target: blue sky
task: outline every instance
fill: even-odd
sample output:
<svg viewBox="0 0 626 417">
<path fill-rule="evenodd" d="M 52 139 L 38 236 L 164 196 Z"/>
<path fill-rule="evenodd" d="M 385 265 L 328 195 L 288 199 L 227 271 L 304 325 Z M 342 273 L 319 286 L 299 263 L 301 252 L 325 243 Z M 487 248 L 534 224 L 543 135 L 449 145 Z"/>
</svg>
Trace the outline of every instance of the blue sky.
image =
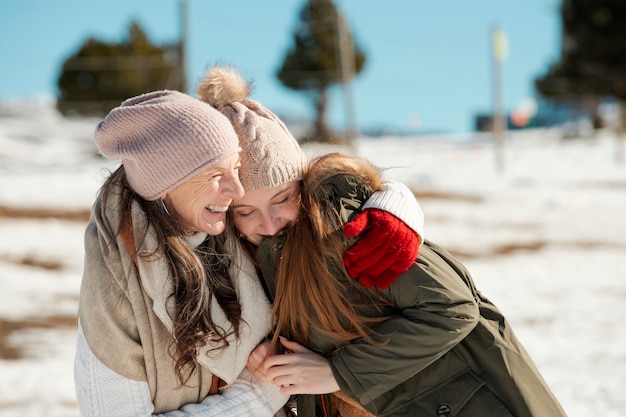
<svg viewBox="0 0 626 417">
<path fill-rule="evenodd" d="M 533 80 L 559 57 L 560 37 L 559 0 L 504 1 L 500 0 L 388 0 L 335 0 L 368 58 L 365 68 L 353 84 L 355 118 L 359 129 L 386 127 L 430 131 L 467 131 L 473 129 L 473 115 L 491 111 L 492 101 L 490 30 L 496 25 L 505 32 L 508 42 L 508 55 L 502 65 L 503 101 L 507 111 L 512 111 L 528 99 L 535 97 Z M 176 41 L 180 31 L 179 0 L 4 0 L 0 4 L 0 101 L 57 95 L 56 83 L 62 62 L 90 36 L 106 41 L 120 41 L 126 34 L 131 20 L 136 19 L 155 43 Z M 312 118 L 313 111 L 305 95 L 282 87 L 275 75 L 292 40 L 303 0 L 238 0 L 234 2 L 207 0 L 187 0 L 189 38 L 187 64 L 191 93 L 207 67 L 216 63 L 234 65 L 255 82 L 253 97 L 281 116 Z M 345 102 L 338 87 L 332 94 L 328 117 L 334 127 L 345 128 Z"/>
</svg>

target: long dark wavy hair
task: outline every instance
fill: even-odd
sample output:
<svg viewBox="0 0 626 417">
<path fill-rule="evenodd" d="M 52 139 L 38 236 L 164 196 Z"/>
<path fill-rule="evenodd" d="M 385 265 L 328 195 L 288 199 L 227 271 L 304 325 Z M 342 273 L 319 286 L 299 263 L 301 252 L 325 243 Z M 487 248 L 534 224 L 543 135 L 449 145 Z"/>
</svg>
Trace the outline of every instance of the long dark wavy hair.
<svg viewBox="0 0 626 417">
<path fill-rule="evenodd" d="M 170 295 L 175 301 L 175 312 L 170 314 L 173 322 L 173 336 L 172 355 L 175 361 L 175 371 L 180 384 L 185 385 L 193 374 L 197 366 L 197 347 L 205 344 L 208 338 L 219 345 L 216 349 L 228 346 L 227 337 L 234 333 L 237 338 L 242 321 L 241 307 L 228 272 L 230 257 L 226 255 L 224 235 L 210 236 L 195 250 L 185 241 L 179 217 L 172 210 L 169 214 L 161 201 L 147 201 L 132 190 L 128 183 L 123 164 L 107 178 L 100 191 L 100 197 L 103 203 L 116 194 L 119 201 L 120 223 L 118 235 L 126 232 L 133 227 L 132 222 L 131 208 L 133 201 L 137 202 L 145 213 L 147 221 L 144 230 L 134 230 L 134 234 L 140 233 L 141 241 L 147 235 L 148 226 L 152 225 L 156 233 L 157 251 L 161 251 L 169 266 L 174 286 L 174 292 Z M 210 306 L 213 296 L 218 301 L 232 326 L 232 330 L 228 331 L 215 324 L 212 319 Z M 143 254 L 137 255 L 148 258 L 162 255 L 156 252 L 151 254 Z M 135 253 L 135 248 L 130 248 L 131 253 Z"/>
</svg>

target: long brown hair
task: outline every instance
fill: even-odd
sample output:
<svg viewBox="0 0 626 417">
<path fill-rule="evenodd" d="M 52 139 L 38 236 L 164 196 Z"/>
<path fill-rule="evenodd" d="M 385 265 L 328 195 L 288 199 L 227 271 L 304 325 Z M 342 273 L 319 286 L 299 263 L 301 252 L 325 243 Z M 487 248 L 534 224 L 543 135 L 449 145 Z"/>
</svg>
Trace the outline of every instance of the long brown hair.
<svg viewBox="0 0 626 417">
<path fill-rule="evenodd" d="M 137 201 L 144 212 L 147 220 L 145 229 L 137 232 L 141 233 L 141 240 L 146 236 L 149 224 L 156 230 L 157 250 L 162 250 L 173 278 L 174 293 L 170 296 L 174 298 L 176 309 L 172 317 L 174 342 L 172 348 L 176 374 L 179 381 L 183 385 L 188 382 L 197 366 L 197 348 L 205 343 L 208 338 L 224 347 L 228 345 L 227 337 L 233 332 L 237 338 L 242 321 L 240 305 L 228 271 L 230 257 L 226 255 L 224 235 L 210 236 L 195 250 L 189 245 L 182 234 L 178 217 L 173 212 L 171 216 L 159 201 L 147 201 L 133 191 L 128 184 L 123 164 L 108 177 L 101 189 L 100 197 L 104 203 L 115 194 L 119 194 L 120 225 L 117 233 L 122 234 L 124 228 L 133 227 L 131 209 L 133 201 Z M 232 331 L 228 332 L 213 322 L 210 309 L 212 297 L 215 297 L 232 325 Z M 138 256 L 150 258 L 158 254 L 142 254 Z"/>
<path fill-rule="evenodd" d="M 366 288 L 348 276 L 343 264 L 343 254 L 346 248 L 345 239 L 340 230 L 343 222 L 337 205 L 339 197 L 331 179 L 340 174 L 363 187 L 368 196 L 373 192 L 380 189 L 381 181 L 380 171 L 365 160 L 354 157 L 334 153 L 317 158 L 311 162 L 303 181 L 301 215 L 288 231 L 277 272 L 277 286 L 273 309 L 276 325 L 272 344 L 277 344 L 278 335 L 282 335 L 307 346 L 310 340 L 311 330 L 315 330 L 337 341 L 348 342 L 361 337 L 373 343 L 371 336 L 377 323 L 385 319 L 381 314 L 365 316 L 359 313 L 359 306 L 366 305 L 381 312 L 386 303 L 378 290 Z"/>
</svg>

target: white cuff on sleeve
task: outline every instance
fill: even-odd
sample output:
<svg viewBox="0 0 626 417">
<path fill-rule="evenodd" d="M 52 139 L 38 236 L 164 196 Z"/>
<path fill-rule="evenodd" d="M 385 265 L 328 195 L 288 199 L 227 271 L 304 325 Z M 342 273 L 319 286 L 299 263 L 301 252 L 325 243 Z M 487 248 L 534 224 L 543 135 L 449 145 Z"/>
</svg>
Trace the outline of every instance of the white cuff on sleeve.
<svg viewBox="0 0 626 417">
<path fill-rule="evenodd" d="M 377 208 L 388 212 L 394 215 L 400 219 L 419 235 L 421 244 L 424 239 L 423 231 L 424 225 L 424 214 L 417 200 L 411 190 L 405 184 L 391 180 L 385 180 L 382 186 L 382 191 L 375 192 L 365 203 L 362 208 Z"/>
</svg>

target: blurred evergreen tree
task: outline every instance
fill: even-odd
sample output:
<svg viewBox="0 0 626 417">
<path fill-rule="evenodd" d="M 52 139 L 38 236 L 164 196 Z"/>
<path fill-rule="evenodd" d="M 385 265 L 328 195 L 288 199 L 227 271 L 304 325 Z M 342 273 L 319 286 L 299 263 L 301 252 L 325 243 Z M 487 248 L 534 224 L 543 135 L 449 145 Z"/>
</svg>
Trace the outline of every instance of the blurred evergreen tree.
<svg viewBox="0 0 626 417">
<path fill-rule="evenodd" d="M 622 0 L 563 0 L 560 9 L 562 24 L 562 37 L 561 56 L 559 61 L 551 65 L 546 73 L 535 80 L 535 86 L 541 95 L 550 100 L 575 105 L 595 114 L 595 110 L 601 101 L 607 98 L 614 98 L 622 101 L 626 100 L 626 2 Z"/>
<path fill-rule="evenodd" d="M 356 44 L 341 15 L 332 0 L 307 0 L 300 13 L 300 22 L 294 34 L 294 41 L 287 53 L 277 75 L 282 84 L 291 89 L 307 93 L 313 104 L 316 114 L 313 136 L 312 140 L 333 140 L 334 134 L 327 124 L 326 115 L 329 88 L 343 81 L 341 62 L 339 28 L 344 28 L 344 53 L 351 53 L 345 49 L 352 47 L 352 54 L 354 61 L 348 75 L 351 79 L 362 71 L 367 58 L 363 51 Z"/>
<path fill-rule="evenodd" d="M 57 107 L 63 115 L 102 116 L 128 98 L 147 92 L 166 88 L 171 89 L 179 89 L 182 76 L 178 74 L 177 57 L 178 45 L 155 46 L 137 22 L 133 21 L 130 25 L 127 39 L 119 43 L 106 43 L 93 38 L 88 38 L 75 54 L 66 59 L 57 82 L 59 93 Z"/>
</svg>

